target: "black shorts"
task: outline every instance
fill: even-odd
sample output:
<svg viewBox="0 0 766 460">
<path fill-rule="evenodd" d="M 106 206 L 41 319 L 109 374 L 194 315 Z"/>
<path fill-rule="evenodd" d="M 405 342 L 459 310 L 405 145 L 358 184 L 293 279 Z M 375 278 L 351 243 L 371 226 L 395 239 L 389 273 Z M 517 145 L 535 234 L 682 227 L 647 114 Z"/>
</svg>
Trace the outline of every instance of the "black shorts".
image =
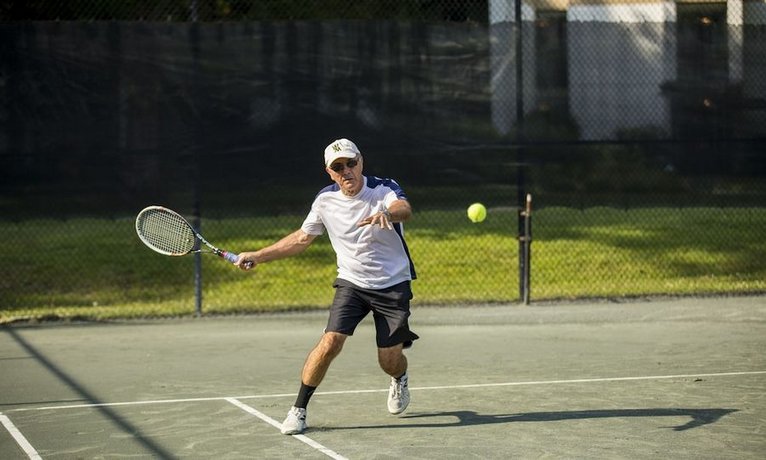
<svg viewBox="0 0 766 460">
<path fill-rule="evenodd" d="M 376 331 L 376 343 L 379 348 L 386 348 L 401 344 L 406 348 L 410 347 L 413 341 L 420 338 L 409 329 L 408 318 L 410 314 L 410 301 L 412 297 L 410 282 L 406 281 L 384 289 L 379 290 L 363 289 L 345 280 L 336 279 L 334 286 L 336 292 L 325 331 L 353 335 L 355 328 L 372 310 Z"/>
</svg>

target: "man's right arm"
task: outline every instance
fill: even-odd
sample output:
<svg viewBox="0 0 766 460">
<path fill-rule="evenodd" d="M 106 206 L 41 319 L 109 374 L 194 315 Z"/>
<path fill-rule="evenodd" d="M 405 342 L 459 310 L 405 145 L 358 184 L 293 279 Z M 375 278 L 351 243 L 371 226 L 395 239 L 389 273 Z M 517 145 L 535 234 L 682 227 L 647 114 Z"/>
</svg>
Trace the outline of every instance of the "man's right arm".
<svg viewBox="0 0 766 460">
<path fill-rule="evenodd" d="M 299 229 L 271 245 L 256 251 L 240 253 L 236 266 L 244 270 L 252 269 L 258 264 L 289 257 L 301 253 L 313 242 L 317 235 L 310 235 Z M 246 267 L 247 262 L 251 262 L 252 266 Z"/>
</svg>

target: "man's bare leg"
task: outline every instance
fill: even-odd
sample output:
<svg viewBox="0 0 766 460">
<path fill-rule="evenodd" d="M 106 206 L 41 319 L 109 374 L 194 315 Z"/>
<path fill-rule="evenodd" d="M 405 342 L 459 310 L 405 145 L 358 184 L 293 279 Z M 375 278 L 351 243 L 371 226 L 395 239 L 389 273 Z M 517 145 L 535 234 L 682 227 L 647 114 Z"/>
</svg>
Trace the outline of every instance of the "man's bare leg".
<svg viewBox="0 0 766 460">
<path fill-rule="evenodd" d="M 295 403 L 282 425 L 282 434 L 300 434 L 307 428 L 306 417 L 306 407 L 315 390 L 323 379 L 333 360 L 340 352 L 347 337 L 346 335 L 334 332 L 325 332 L 315 347 L 308 355 L 303 367 L 301 379 L 301 386 Z"/>
<path fill-rule="evenodd" d="M 301 380 L 303 384 L 315 387 L 319 386 L 325 375 L 331 363 L 342 349 L 345 341 L 348 336 L 335 332 L 325 332 L 319 342 L 309 354 L 303 367 Z"/>
<path fill-rule="evenodd" d="M 410 401 L 407 370 L 408 364 L 407 359 L 403 352 L 403 345 L 400 344 L 392 347 L 382 348 L 378 348 L 378 358 L 380 366 L 385 372 L 391 376 L 391 381 L 388 399 L 388 409 L 391 414 L 400 414 L 406 409 Z"/>
<path fill-rule="evenodd" d="M 378 348 L 378 359 L 381 369 L 389 375 L 395 378 L 401 377 L 407 371 L 407 359 L 403 352 L 403 345 L 399 344 L 391 347 L 383 348 Z"/>
</svg>

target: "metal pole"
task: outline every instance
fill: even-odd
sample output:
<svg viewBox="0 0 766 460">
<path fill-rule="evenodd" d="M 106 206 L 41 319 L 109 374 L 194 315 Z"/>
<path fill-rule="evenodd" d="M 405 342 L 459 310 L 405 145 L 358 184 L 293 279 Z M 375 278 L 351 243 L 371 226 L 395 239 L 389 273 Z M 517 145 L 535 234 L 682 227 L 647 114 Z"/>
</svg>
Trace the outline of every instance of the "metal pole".
<svg viewBox="0 0 766 460">
<path fill-rule="evenodd" d="M 196 146 L 193 151 L 193 170 L 192 174 L 193 186 L 193 220 L 192 224 L 198 234 L 202 234 L 201 201 L 201 169 L 200 164 L 201 162 L 199 149 Z M 202 264 L 202 257 L 200 252 L 194 253 L 194 272 L 195 294 L 195 315 L 198 317 L 202 316 L 202 291 L 203 287 Z"/>
<path fill-rule="evenodd" d="M 520 238 L 520 275 L 521 295 L 522 301 L 525 305 L 529 305 L 530 301 L 531 287 L 531 279 L 530 275 L 531 271 L 531 250 L 532 234 L 531 229 L 532 207 L 532 196 L 527 193 L 525 207 L 522 213 L 524 223 L 523 234 Z"/>
<path fill-rule="evenodd" d="M 200 251 L 194 254 L 194 272 L 195 294 L 195 315 L 199 318 L 202 314 L 202 259 Z M 198 196 L 195 197 L 193 225 L 197 233 L 201 233 L 201 221 L 199 200 Z M 195 195 L 198 195 L 198 190 L 199 186 L 195 184 Z"/>
<path fill-rule="evenodd" d="M 524 110 L 523 95 L 523 41 L 522 0 L 515 0 L 515 27 L 514 32 L 516 73 L 515 71 L 516 83 L 516 114 L 518 130 L 517 131 L 517 137 L 522 141 L 523 133 Z"/>
<path fill-rule="evenodd" d="M 528 263 L 525 250 L 526 221 L 525 216 L 525 196 L 526 180 L 525 176 L 524 125 L 524 76 L 522 4 L 522 0 L 515 0 L 515 28 L 514 32 L 515 52 L 515 62 L 516 92 L 515 96 L 516 108 L 516 139 L 518 146 L 517 153 L 518 157 L 517 176 L 518 227 L 519 249 L 519 297 L 527 305 L 529 301 L 528 282 Z"/>
<path fill-rule="evenodd" d="M 194 220 L 193 224 L 198 234 L 201 234 L 201 199 L 200 136 L 204 131 L 199 115 L 194 117 L 195 141 L 192 152 L 193 158 L 193 194 Z M 190 40 L 193 62 L 193 97 L 199 97 L 201 85 L 199 84 L 200 74 L 200 66 L 201 40 L 198 19 L 197 0 L 191 2 L 191 19 L 193 23 L 190 28 Z M 195 286 L 195 315 L 199 318 L 202 314 L 202 260 L 201 253 L 197 252 L 195 256 L 194 278 Z"/>
</svg>

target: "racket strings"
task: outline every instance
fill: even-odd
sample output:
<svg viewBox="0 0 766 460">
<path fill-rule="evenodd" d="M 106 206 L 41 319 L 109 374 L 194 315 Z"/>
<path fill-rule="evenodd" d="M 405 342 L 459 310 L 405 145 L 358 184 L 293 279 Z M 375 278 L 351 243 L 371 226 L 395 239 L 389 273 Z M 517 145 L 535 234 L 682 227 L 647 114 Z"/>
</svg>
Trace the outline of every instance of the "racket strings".
<svg viewBox="0 0 766 460">
<path fill-rule="evenodd" d="M 137 227 L 140 235 L 145 242 L 159 251 L 174 255 L 181 255 L 190 252 L 194 247 L 196 243 L 196 239 L 192 230 L 183 218 L 174 213 L 159 209 L 146 210 L 139 218 Z"/>
</svg>

